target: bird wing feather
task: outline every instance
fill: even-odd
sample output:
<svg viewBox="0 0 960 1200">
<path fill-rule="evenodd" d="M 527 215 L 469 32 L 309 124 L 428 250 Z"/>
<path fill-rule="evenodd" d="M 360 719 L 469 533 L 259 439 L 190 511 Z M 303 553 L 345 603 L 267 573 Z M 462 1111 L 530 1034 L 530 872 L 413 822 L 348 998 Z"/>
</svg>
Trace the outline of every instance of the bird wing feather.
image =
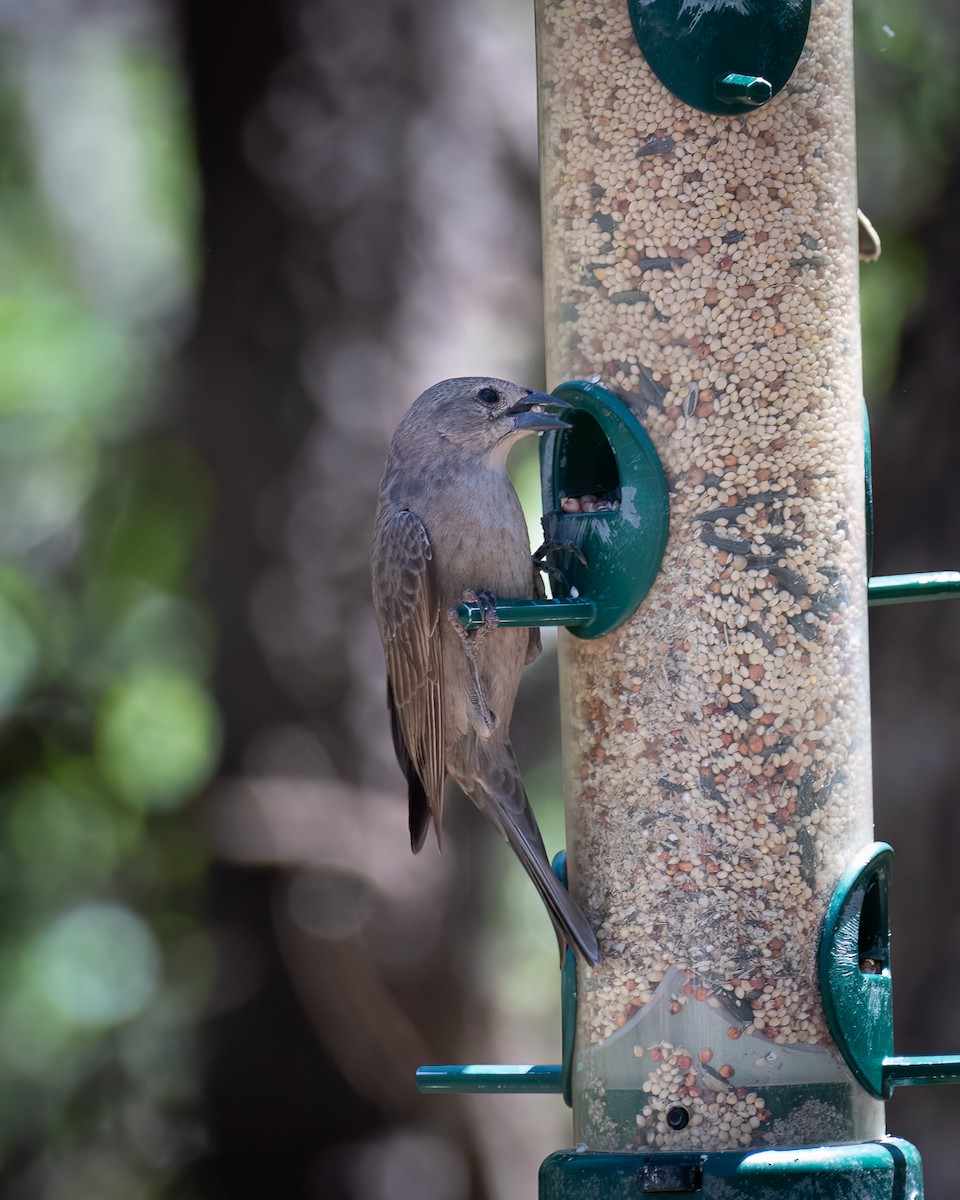
<svg viewBox="0 0 960 1200">
<path fill-rule="evenodd" d="M 439 839 L 445 774 L 440 623 L 442 611 L 430 540 L 424 524 L 414 512 L 399 510 L 380 522 L 375 533 L 373 560 L 373 589 L 387 665 L 388 693 L 396 753 L 409 783 L 411 843 L 415 851 L 421 847 L 432 815 Z"/>
</svg>

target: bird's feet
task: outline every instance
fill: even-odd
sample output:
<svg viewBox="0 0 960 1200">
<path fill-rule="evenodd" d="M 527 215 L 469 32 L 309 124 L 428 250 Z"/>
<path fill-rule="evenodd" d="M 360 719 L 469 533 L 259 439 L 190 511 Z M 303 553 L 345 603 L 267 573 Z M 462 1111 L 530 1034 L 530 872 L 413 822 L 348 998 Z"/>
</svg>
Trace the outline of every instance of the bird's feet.
<svg viewBox="0 0 960 1200">
<path fill-rule="evenodd" d="M 480 590 L 466 589 L 462 595 L 460 603 L 467 603 L 478 606 L 481 610 L 483 617 L 483 630 L 493 629 L 499 626 L 499 616 L 497 612 L 495 595 L 488 590 Z"/>
<path fill-rule="evenodd" d="M 447 609 L 447 617 L 464 643 L 476 641 L 479 637 L 499 625 L 499 616 L 496 609 L 496 598 L 491 591 L 466 589 L 458 602 Z M 459 608 L 465 604 L 480 608 L 484 624 L 471 630 L 465 629 L 459 614 Z"/>
<path fill-rule="evenodd" d="M 586 557 L 580 548 L 571 542 L 545 541 L 532 556 L 535 569 L 546 574 L 552 582 L 557 581 L 569 592 L 570 585 L 564 570 L 546 560 L 549 555 L 562 553 L 574 555 L 585 568 L 588 564 Z"/>
<path fill-rule="evenodd" d="M 490 591 L 468 589 L 462 595 L 458 604 L 447 609 L 448 618 L 460 637 L 470 676 L 467 698 L 467 712 L 476 736 L 482 740 L 489 738 L 497 728 L 499 720 L 489 703 L 481 676 L 477 658 L 482 638 L 499 625 L 495 596 Z M 457 609 L 464 604 L 479 607 L 483 616 L 483 624 L 472 631 L 464 629 Z"/>
<path fill-rule="evenodd" d="M 585 568 L 588 564 L 587 559 L 580 548 L 571 541 L 562 542 L 554 540 L 547 540 L 533 554 L 533 560 L 538 569 L 549 570 L 549 566 L 543 566 L 544 561 L 548 555 L 559 553 L 573 554 Z"/>
</svg>

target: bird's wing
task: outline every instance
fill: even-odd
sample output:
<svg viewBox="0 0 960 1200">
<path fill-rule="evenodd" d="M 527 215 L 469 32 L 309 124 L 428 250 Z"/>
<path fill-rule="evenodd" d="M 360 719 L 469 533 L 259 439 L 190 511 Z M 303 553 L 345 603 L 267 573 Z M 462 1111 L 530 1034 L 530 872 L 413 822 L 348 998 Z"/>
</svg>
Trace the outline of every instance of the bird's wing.
<svg viewBox="0 0 960 1200">
<path fill-rule="evenodd" d="M 417 514 L 402 509 L 379 523 L 375 532 L 373 554 L 373 592 L 387 662 L 388 692 L 395 751 L 409 784 L 411 845 L 415 851 L 421 849 L 432 814 L 439 838 L 445 773 L 443 755 L 442 657 L 439 625 L 442 614 L 431 545 L 426 529 Z"/>
</svg>

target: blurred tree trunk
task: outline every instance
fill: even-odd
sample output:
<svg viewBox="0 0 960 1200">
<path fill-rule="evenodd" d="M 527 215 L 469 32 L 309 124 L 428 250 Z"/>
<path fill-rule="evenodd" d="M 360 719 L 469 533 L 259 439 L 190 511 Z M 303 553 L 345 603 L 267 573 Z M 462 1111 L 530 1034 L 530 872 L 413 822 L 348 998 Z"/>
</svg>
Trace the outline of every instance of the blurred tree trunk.
<svg viewBox="0 0 960 1200">
<path fill-rule="evenodd" d="M 376 0 L 359 22 L 346 2 L 239 5 L 216 0 L 180 7 L 180 24 L 191 90 L 203 201 L 202 279 L 195 333 L 184 363 L 184 419 L 216 486 L 205 587 L 221 639 L 216 691 L 227 729 L 223 777 L 260 781 L 269 800 L 286 798 L 283 779 L 307 778 L 318 830 L 286 872 L 270 864 L 270 830 L 261 835 L 267 866 L 213 865 L 208 910 L 220 953 L 221 980 L 208 1030 L 207 1106 L 211 1143 L 197 1176 L 207 1197 L 356 1197 L 484 1197 L 475 1150 L 456 1104 L 445 1109 L 446 1136 L 422 1132 L 424 1104 L 412 1087 L 417 1055 L 456 1061 L 465 1015 L 464 903 L 469 890 L 469 865 L 416 876 L 437 917 L 425 947 L 405 957 L 400 923 L 423 895 L 392 902 L 361 854 L 348 864 L 311 865 L 331 846 L 330 825 L 368 840 L 372 862 L 385 838 L 390 855 L 408 855 L 397 808 L 365 799 L 361 785 L 380 782 L 387 764 L 379 657 L 369 613 L 367 554 L 375 494 L 388 434 L 410 396 L 384 391 L 384 367 L 410 275 L 417 175 L 408 136 L 420 110 L 442 102 L 443 77 L 435 66 L 450 19 L 446 0 Z M 355 807 L 327 785 L 334 777 L 358 789 Z M 242 788 L 225 787 L 225 806 L 243 805 Z M 279 831 L 287 810 L 282 802 L 268 810 Z"/>
</svg>

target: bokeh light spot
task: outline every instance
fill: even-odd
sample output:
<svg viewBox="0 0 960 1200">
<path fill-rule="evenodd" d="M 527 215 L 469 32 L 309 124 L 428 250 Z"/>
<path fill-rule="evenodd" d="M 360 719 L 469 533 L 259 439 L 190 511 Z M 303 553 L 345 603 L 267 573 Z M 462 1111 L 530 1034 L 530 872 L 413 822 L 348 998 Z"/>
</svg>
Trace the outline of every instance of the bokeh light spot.
<svg viewBox="0 0 960 1200">
<path fill-rule="evenodd" d="M 142 667 L 120 681 L 107 693 L 99 713 L 97 755 L 105 776 L 131 805 L 145 811 L 172 810 L 182 805 L 205 783 L 214 768 L 219 741 L 219 723 L 215 708 L 203 690 L 190 677 L 165 668 Z"/>
<path fill-rule="evenodd" d="M 38 995 L 65 1021 L 81 1027 L 104 1027 L 124 1021 L 139 1013 L 155 993 L 161 974 L 161 960 L 158 946 L 146 923 L 125 907 L 107 903 L 92 903 L 78 907 L 57 920 L 35 942 L 30 963 Z"/>
</svg>

